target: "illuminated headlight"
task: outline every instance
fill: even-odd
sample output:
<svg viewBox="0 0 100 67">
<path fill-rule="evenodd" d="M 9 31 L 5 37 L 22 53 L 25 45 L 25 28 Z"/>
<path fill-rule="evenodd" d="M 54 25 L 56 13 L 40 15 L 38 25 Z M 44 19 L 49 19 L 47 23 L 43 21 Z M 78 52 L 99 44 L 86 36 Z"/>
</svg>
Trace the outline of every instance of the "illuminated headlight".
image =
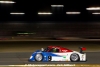
<svg viewBox="0 0 100 67">
<path fill-rule="evenodd" d="M 32 59 L 34 57 L 32 56 L 29 58 Z"/>
</svg>

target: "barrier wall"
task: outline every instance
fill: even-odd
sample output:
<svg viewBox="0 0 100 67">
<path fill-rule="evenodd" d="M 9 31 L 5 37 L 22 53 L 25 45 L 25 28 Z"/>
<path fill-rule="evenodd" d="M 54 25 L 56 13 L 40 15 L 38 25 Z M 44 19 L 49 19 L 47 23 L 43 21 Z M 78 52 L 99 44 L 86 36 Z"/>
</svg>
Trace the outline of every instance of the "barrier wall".
<svg viewBox="0 0 100 67">
<path fill-rule="evenodd" d="M 30 35 L 27 36 L 38 37 L 55 37 L 53 38 L 60 37 L 81 37 L 88 38 L 93 37 L 100 38 L 100 23 L 55 23 L 57 24 L 53 23 L 36 23 L 30 24 L 26 23 L 28 24 L 24 23 L 10 23 L 6 24 L 0 24 L 0 36 L 17 36 L 17 33 L 22 32 L 31 32 L 36 34 Z"/>
</svg>

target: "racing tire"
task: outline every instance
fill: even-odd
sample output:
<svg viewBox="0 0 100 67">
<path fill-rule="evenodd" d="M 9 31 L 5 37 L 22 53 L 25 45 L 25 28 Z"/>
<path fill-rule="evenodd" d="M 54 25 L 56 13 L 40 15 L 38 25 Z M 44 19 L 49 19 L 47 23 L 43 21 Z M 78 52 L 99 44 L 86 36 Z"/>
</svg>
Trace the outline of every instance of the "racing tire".
<svg viewBox="0 0 100 67">
<path fill-rule="evenodd" d="M 35 58 L 35 61 L 39 61 L 37 62 L 42 61 L 43 61 L 44 56 L 40 53 L 37 53 L 34 58 Z"/>
<path fill-rule="evenodd" d="M 80 61 L 80 58 L 78 54 L 76 53 L 72 53 L 74 54 L 71 54 L 70 58 L 71 62 L 76 62 Z"/>
</svg>

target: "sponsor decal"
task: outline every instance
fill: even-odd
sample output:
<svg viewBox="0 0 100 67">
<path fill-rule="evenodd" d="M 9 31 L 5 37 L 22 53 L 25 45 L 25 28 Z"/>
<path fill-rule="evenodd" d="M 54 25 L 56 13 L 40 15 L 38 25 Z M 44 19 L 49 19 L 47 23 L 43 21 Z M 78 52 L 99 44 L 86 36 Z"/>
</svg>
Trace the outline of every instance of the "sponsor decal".
<svg viewBox="0 0 100 67">
<path fill-rule="evenodd" d="M 66 56 L 63 56 L 63 58 L 66 58 Z"/>
<path fill-rule="evenodd" d="M 82 55 L 82 61 L 84 59 L 84 55 Z"/>
<path fill-rule="evenodd" d="M 67 52 L 69 50 L 62 50 L 62 52 Z"/>
</svg>

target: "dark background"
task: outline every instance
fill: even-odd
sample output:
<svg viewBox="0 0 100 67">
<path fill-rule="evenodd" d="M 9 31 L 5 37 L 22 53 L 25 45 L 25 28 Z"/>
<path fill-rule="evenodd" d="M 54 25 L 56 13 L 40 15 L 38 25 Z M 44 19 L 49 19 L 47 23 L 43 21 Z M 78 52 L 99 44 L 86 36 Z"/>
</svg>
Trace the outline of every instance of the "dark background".
<svg viewBox="0 0 100 67">
<path fill-rule="evenodd" d="M 64 0 L 60 1 L 56 0 L 47 0 L 49 1 L 43 0 L 27 0 L 29 1 L 21 0 L 22 1 L 12 0 L 16 2 L 17 3 L 12 4 L 0 4 L 0 36 L 17 36 L 17 33 L 22 32 L 27 32 L 34 33 L 33 35 L 29 35 L 29 36 L 40 37 L 72 37 L 92 37 L 99 38 L 100 36 L 100 15 L 92 15 L 92 12 L 100 12 L 100 11 L 87 11 L 86 8 L 89 7 L 96 6 L 100 6 L 100 2 L 96 0 L 94 1 L 88 1 L 80 0 L 82 1 L 77 0 L 73 1 L 73 0 L 68 1 Z M 66 15 L 67 10 L 68 11 L 79 11 L 82 13 L 79 15 Z M 36 14 L 39 12 L 43 12 L 41 11 L 46 12 L 51 12 L 54 14 L 50 15 L 44 16 Z M 23 12 L 26 14 L 24 15 L 10 15 L 10 12 Z M 64 7 L 62 8 L 52 8 L 51 5 L 64 5 Z"/>
<path fill-rule="evenodd" d="M 23 0 L 19 1 L 17 0 L 12 0 L 16 2 L 17 3 L 12 4 L 0 4 L 0 21 L 32 21 L 32 23 L 34 23 L 33 21 L 66 21 L 70 23 L 70 21 L 76 22 L 74 21 L 76 21 L 88 23 L 88 21 L 94 22 L 95 24 L 95 21 L 99 21 L 100 20 L 99 18 L 100 16 L 98 15 L 93 15 L 90 13 L 95 12 L 100 12 L 100 11 L 87 11 L 86 8 L 89 7 L 99 7 L 100 5 L 100 1 L 96 0 L 94 1 L 90 1 L 80 0 L 82 1 L 77 0 L 73 1 L 74 0 L 67 0 L 69 1 L 64 0 L 60 1 L 61 0 L 57 1 L 59 0 L 36 0 L 32 1 L 34 0 L 27 0 L 29 1 Z M 82 13 L 79 15 L 66 15 L 67 10 L 68 11 L 79 11 Z M 20 16 L 10 15 L 10 12 L 25 12 L 25 15 L 24 16 Z M 49 16 L 41 16 L 37 14 L 39 12 L 52 12 L 53 14 Z M 64 5 L 64 7 L 62 8 L 52 8 L 51 5 Z"/>
<path fill-rule="evenodd" d="M 29 34 L 29 36 L 38 37 L 69 37 L 67 36 L 72 37 L 94 37 L 99 38 L 100 36 L 100 23 L 96 22 L 98 23 L 58 23 L 52 22 L 54 23 L 50 22 L 45 21 L 47 22 L 35 23 L 30 23 L 32 24 L 28 23 L 18 23 L 20 22 L 16 23 L 18 22 L 8 23 L 4 23 L 0 24 L 0 36 L 15 36 L 19 35 L 16 33 L 32 33 L 34 34 Z"/>
</svg>

